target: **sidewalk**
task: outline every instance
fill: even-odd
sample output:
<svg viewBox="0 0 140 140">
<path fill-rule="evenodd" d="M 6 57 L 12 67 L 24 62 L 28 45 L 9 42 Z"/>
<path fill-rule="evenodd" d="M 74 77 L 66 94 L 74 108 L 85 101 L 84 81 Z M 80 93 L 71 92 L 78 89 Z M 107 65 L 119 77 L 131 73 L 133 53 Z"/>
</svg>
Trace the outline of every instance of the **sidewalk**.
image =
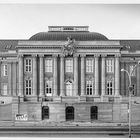
<svg viewBox="0 0 140 140">
<path fill-rule="evenodd" d="M 0 127 L 16 127 L 20 126 L 21 127 L 26 127 L 24 126 L 29 127 L 128 127 L 128 123 L 116 123 L 108 122 L 110 123 L 100 122 L 55 122 L 39 121 L 35 121 L 37 122 L 31 121 L 15 121 L 17 122 L 9 121 L 0 121 Z M 140 126 L 140 123 L 131 123 L 132 126 Z"/>
</svg>

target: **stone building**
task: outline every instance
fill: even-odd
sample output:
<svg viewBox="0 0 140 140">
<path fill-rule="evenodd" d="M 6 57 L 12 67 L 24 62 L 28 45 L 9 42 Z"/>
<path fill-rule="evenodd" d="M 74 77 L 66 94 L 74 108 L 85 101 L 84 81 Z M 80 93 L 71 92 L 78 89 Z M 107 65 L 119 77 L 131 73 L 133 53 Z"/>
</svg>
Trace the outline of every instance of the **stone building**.
<svg viewBox="0 0 140 140">
<path fill-rule="evenodd" d="M 35 120 L 40 121 L 44 120 L 47 121 L 81 121 L 112 122 L 128 122 L 128 90 L 129 82 L 127 74 L 121 71 L 122 68 L 131 71 L 135 65 L 140 59 L 140 40 L 110 40 L 102 34 L 88 31 L 88 26 L 49 26 L 49 32 L 41 32 L 34 35 L 28 40 L 0 40 L 0 76 L 1 74 L 0 83 L 0 120 L 29 121 Z M 133 88 L 132 103 L 132 121 L 136 122 L 140 121 L 140 68 L 138 66 L 132 74 L 132 84 Z"/>
</svg>

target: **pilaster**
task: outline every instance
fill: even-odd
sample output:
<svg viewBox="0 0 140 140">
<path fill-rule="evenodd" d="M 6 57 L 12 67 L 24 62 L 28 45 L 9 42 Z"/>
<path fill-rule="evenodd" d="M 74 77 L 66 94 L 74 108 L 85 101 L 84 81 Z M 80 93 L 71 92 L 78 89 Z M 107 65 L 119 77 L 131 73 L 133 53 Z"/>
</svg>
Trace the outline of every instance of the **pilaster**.
<svg viewBox="0 0 140 140">
<path fill-rule="evenodd" d="M 37 94 L 37 55 L 35 53 L 33 56 L 32 54 L 33 60 L 33 95 L 36 96 Z"/>
<path fill-rule="evenodd" d="M 78 96 L 78 55 L 76 53 L 74 56 L 74 96 Z"/>
<path fill-rule="evenodd" d="M 21 54 L 22 55 L 18 55 L 19 63 L 19 91 L 18 96 L 23 96 L 24 91 L 22 90 L 24 90 L 23 85 L 24 82 L 22 81 L 24 80 L 23 77 L 23 68 L 24 70 L 23 63 L 23 55 Z"/>
<path fill-rule="evenodd" d="M 64 89 L 64 55 L 60 55 L 60 96 L 65 96 Z"/>
<path fill-rule="evenodd" d="M 11 97 L 12 93 L 12 62 L 8 62 L 8 95 L 10 95 Z"/>
<path fill-rule="evenodd" d="M 98 96 L 99 94 L 99 54 L 95 54 L 94 56 L 95 60 L 95 96 Z"/>
<path fill-rule="evenodd" d="M 57 59 L 58 55 L 53 55 L 54 61 L 54 66 L 53 77 L 54 83 L 53 81 L 54 85 L 54 89 L 53 96 L 58 96 L 58 92 L 57 94 L 58 90 L 58 84 L 57 86 L 58 82 L 57 83 L 58 79 L 57 76 L 58 78 L 57 73 Z"/>
<path fill-rule="evenodd" d="M 85 59 L 86 55 L 83 54 L 79 56 L 81 56 L 81 96 L 84 96 L 85 94 Z"/>
<path fill-rule="evenodd" d="M 115 56 L 115 96 L 119 96 L 120 94 L 120 65 L 119 61 L 120 55 L 118 54 L 116 55 Z"/>
<path fill-rule="evenodd" d="M 105 95 L 106 91 L 105 84 L 105 75 L 106 71 L 105 60 L 106 54 L 103 54 L 101 55 L 102 59 L 102 67 L 101 80 L 101 94 L 102 96 Z"/>
<path fill-rule="evenodd" d="M 40 94 L 39 94 L 42 98 L 44 95 L 44 55 L 42 54 L 39 55 L 40 65 L 40 76 L 39 74 L 40 80 Z"/>
</svg>

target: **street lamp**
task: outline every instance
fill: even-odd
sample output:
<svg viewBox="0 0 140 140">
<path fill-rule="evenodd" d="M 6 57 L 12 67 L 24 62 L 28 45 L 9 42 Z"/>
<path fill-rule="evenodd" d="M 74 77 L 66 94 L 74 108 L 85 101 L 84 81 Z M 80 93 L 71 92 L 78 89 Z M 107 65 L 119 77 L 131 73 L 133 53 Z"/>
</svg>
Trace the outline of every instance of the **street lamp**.
<svg viewBox="0 0 140 140">
<path fill-rule="evenodd" d="M 129 93 L 129 138 L 131 138 L 131 97 L 133 89 L 132 82 L 131 77 L 132 79 L 132 75 L 137 66 L 140 65 L 140 61 L 138 61 L 138 62 L 129 73 L 127 70 L 123 69 L 121 69 L 121 72 L 126 72 L 128 76 L 129 80 L 129 87 L 128 85 Z"/>
</svg>

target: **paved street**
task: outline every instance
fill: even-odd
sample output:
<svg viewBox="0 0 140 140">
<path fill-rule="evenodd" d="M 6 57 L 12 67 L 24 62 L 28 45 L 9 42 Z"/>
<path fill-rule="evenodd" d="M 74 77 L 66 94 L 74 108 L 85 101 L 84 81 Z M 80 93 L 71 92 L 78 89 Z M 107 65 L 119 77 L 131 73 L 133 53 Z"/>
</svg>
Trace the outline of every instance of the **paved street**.
<svg viewBox="0 0 140 140">
<path fill-rule="evenodd" d="M 127 138 L 128 136 L 128 128 L 117 127 L 111 128 L 113 127 L 90 127 L 92 128 L 84 127 L 48 127 L 13 127 L 7 128 L 9 127 L 1 127 L 0 130 L 0 136 L 3 137 L 3 136 L 5 137 L 9 136 L 7 137 L 20 137 L 24 136 L 29 137 L 110 137 Z M 133 127 L 132 130 L 132 137 L 135 138 L 139 138 L 140 136 L 140 127 Z"/>
</svg>

